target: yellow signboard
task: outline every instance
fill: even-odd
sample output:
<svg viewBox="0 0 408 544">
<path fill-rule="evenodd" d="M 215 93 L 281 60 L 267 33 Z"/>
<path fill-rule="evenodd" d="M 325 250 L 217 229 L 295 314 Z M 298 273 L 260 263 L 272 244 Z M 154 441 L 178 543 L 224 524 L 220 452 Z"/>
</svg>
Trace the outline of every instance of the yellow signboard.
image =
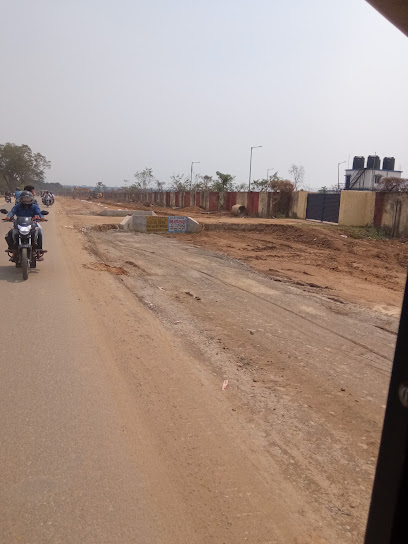
<svg viewBox="0 0 408 544">
<path fill-rule="evenodd" d="M 168 230 L 168 217 L 151 216 L 147 216 L 146 219 L 146 233 L 163 232 L 167 232 Z"/>
</svg>

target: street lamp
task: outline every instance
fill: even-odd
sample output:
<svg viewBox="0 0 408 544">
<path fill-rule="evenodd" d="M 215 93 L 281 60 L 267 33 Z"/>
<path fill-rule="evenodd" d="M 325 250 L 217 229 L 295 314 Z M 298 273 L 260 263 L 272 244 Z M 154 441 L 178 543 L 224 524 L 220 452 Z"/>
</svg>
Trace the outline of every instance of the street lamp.
<svg viewBox="0 0 408 544">
<path fill-rule="evenodd" d="M 341 161 L 343 162 L 339 162 L 338 165 L 338 191 L 340 191 L 339 173 L 339 166 L 342 164 L 346 163 L 348 161 Z"/>
<path fill-rule="evenodd" d="M 190 187 L 190 191 L 192 187 L 193 173 L 193 165 L 196 164 L 200 164 L 200 162 L 198 161 L 193 161 L 195 162 L 191 162 L 191 170 Z"/>
<path fill-rule="evenodd" d="M 250 160 L 249 177 L 249 181 L 248 190 L 250 193 L 251 187 L 251 178 L 252 160 L 252 153 L 253 149 L 257 148 L 261 148 L 263 146 L 254 146 L 249 149 L 251 149 L 250 156 Z"/>
<path fill-rule="evenodd" d="M 266 178 L 268 182 L 269 180 L 269 171 L 274 170 L 272 169 L 267 169 L 267 177 Z"/>
</svg>

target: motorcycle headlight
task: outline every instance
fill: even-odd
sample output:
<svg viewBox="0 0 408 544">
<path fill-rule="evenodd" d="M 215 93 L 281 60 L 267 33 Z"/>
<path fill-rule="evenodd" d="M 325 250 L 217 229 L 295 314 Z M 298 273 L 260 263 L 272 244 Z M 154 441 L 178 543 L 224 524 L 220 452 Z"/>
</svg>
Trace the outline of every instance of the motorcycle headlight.
<svg viewBox="0 0 408 544">
<path fill-rule="evenodd" d="M 31 226 L 24 226 L 18 225 L 18 229 L 20 233 L 24 235 L 28 235 L 29 234 L 31 230 Z"/>
</svg>

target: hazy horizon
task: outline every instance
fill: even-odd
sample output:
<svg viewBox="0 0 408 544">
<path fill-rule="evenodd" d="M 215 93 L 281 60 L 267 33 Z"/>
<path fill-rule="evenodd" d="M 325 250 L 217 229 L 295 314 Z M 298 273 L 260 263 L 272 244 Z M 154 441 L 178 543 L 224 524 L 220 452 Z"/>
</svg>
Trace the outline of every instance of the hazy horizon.
<svg viewBox="0 0 408 544">
<path fill-rule="evenodd" d="M 397 169 L 408 177 L 407 125 L 408 39 L 363 0 L 318 0 L 293 2 L 229 0 L 199 2 L 155 0 L 148 3 L 128 0 L 57 3 L 50 0 L 18 0 L 2 7 L 0 48 L 3 76 L 1 108 L 0 143 L 26 144 L 53 162 L 46 181 L 72 185 L 95 185 L 99 180 L 108 186 L 122 186 L 137 171 L 151 166 L 156 177 L 168 185 L 172 174 L 190 174 L 191 161 L 201 161 L 194 168 L 196 173 L 215 176 L 216 170 L 234 175 L 238 183 L 248 182 L 250 146 L 263 145 L 253 153 L 252 179 L 265 178 L 268 169 L 288 179 L 291 163 L 305 166 L 305 185 L 315 188 L 337 184 L 337 164 L 342 161 L 340 176 L 355 155 L 395 156 Z"/>
</svg>

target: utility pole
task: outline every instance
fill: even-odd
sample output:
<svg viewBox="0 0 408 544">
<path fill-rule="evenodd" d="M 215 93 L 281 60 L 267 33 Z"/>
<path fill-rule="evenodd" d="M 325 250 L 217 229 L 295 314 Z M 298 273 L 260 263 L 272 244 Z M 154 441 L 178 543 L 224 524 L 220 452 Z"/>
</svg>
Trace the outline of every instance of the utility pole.
<svg viewBox="0 0 408 544">
<path fill-rule="evenodd" d="M 272 167 L 271 169 L 267 169 L 267 178 L 266 178 L 268 182 L 269 180 L 269 171 L 273 170 Z"/>
<path fill-rule="evenodd" d="M 196 164 L 200 164 L 200 162 L 198 161 L 193 161 L 195 162 L 191 162 L 191 168 L 190 185 L 190 190 L 192 189 L 193 173 L 193 165 Z"/>
<path fill-rule="evenodd" d="M 340 187 L 339 174 L 339 166 L 342 164 L 346 163 L 348 161 L 341 161 L 343 162 L 339 162 L 338 165 L 338 191 L 340 191 Z"/>
<path fill-rule="evenodd" d="M 254 146 L 249 149 L 251 149 L 250 154 L 250 159 L 249 176 L 248 190 L 250 193 L 251 189 L 251 178 L 252 160 L 252 153 L 253 149 L 257 148 L 261 148 L 263 146 Z"/>
</svg>

